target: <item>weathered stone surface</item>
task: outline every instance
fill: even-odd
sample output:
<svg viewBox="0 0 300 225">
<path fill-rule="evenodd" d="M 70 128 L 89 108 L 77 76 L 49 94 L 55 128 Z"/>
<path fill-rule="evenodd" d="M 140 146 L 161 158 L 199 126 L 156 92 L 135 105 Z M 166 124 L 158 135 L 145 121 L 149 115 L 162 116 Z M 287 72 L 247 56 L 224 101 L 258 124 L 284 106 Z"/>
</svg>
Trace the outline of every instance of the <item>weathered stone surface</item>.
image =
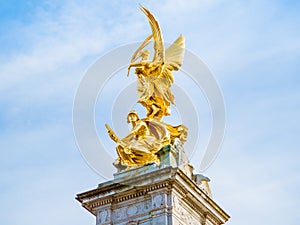
<svg viewBox="0 0 300 225">
<path fill-rule="evenodd" d="M 100 185 L 96 189 L 77 195 L 77 198 L 87 210 L 96 215 L 96 225 L 112 224 L 116 225 L 137 224 L 151 225 L 160 224 L 179 224 L 189 224 L 193 225 L 214 224 L 223 224 L 228 220 L 229 216 L 207 195 L 189 178 L 178 168 L 168 167 L 142 175 L 133 179 L 125 180 L 121 183 L 107 182 Z"/>
</svg>

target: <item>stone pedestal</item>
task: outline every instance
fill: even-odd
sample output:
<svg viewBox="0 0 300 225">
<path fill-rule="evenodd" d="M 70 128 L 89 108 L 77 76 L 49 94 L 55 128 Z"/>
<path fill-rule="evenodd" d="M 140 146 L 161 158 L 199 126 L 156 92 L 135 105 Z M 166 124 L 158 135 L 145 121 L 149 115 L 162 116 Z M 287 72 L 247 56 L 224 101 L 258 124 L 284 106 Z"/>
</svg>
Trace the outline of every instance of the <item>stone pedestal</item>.
<svg viewBox="0 0 300 225">
<path fill-rule="evenodd" d="M 76 198 L 80 201 L 83 207 L 96 216 L 96 225 L 183 225 L 187 224 L 196 225 L 217 225 L 225 223 L 230 217 L 211 199 L 209 191 L 202 188 L 201 183 L 198 176 L 193 175 L 192 168 L 185 159 L 180 158 L 180 149 L 180 145 L 170 145 L 160 151 L 161 164 L 159 168 L 153 164 L 117 173 L 114 176 L 114 180 L 99 184 L 97 188 L 84 193 L 78 194 Z"/>
</svg>

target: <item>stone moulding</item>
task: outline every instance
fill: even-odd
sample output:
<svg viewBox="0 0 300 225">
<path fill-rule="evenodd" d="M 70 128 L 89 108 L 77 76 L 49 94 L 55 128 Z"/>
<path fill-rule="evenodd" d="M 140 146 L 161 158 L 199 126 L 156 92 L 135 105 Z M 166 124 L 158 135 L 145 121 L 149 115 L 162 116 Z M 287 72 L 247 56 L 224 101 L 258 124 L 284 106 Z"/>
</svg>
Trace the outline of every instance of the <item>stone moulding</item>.
<svg viewBox="0 0 300 225">
<path fill-rule="evenodd" d="M 118 224 L 122 225 L 138 223 L 147 225 L 154 224 L 190 224 L 194 225 L 213 224 L 224 224 L 230 217 L 192 180 L 183 172 L 178 168 L 168 167 L 159 170 L 150 172 L 136 177 L 117 179 L 100 184 L 97 188 L 77 195 L 76 199 L 81 203 L 83 207 L 96 216 L 97 220 L 97 225 L 104 224 Z"/>
</svg>

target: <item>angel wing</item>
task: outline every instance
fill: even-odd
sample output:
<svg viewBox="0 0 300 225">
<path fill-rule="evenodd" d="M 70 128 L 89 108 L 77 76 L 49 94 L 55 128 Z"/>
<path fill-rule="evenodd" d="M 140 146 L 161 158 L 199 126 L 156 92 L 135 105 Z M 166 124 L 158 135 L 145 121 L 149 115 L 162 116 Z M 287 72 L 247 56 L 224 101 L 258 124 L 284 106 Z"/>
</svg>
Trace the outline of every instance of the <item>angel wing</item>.
<svg viewBox="0 0 300 225">
<path fill-rule="evenodd" d="M 165 54 L 165 60 L 164 67 L 161 73 L 161 76 L 162 84 L 168 86 L 169 88 L 174 81 L 174 79 L 172 73 L 173 70 L 177 71 L 178 70 L 179 70 L 182 64 L 184 53 L 185 43 L 185 39 L 183 35 L 180 35 L 166 51 Z"/>
<path fill-rule="evenodd" d="M 154 41 L 154 51 L 153 62 L 164 62 L 164 47 L 162 33 L 159 25 L 157 21 L 151 12 L 146 8 L 142 6 L 140 6 L 141 11 L 145 14 L 151 27 L 152 32 Z"/>
<path fill-rule="evenodd" d="M 165 63 L 168 69 L 175 70 L 177 71 L 181 67 L 183 59 L 185 47 L 185 39 L 183 35 L 180 35 L 166 51 L 165 54 Z"/>
</svg>

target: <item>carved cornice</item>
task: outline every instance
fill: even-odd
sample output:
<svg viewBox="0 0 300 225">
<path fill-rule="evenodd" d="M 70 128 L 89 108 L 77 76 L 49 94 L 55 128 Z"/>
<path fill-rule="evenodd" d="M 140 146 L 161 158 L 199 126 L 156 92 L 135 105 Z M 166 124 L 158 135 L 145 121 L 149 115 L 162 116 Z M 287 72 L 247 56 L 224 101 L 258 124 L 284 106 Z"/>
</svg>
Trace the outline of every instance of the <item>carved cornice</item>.
<svg viewBox="0 0 300 225">
<path fill-rule="evenodd" d="M 175 191 L 180 195 L 182 200 L 191 208 L 206 215 L 212 221 L 211 217 L 218 217 L 213 220 L 218 221 L 218 224 L 228 220 L 229 216 L 208 196 L 189 178 L 178 168 L 169 167 L 134 178 L 123 180 L 122 183 L 107 182 L 100 185 L 96 189 L 80 194 L 78 194 L 76 199 L 81 202 L 83 206 L 96 216 L 96 209 L 100 207 L 110 206 L 142 197 L 149 197 L 150 193 L 157 190 L 162 190 L 165 194 Z"/>
<path fill-rule="evenodd" d="M 216 218 L 216 217 L 209 213 L 206 213 L 205 215 L 205 219 L 210 221 L 214 224 L 218 224 L 216 225 L 220 224 L 222 224 L 225 222 L 223 221 L 222 221 Z"/>
<path fill-rule="evenodd" d="M 150 186 L 140 187 L 136 187 L 129 190 L 125 192 L 119 193 L 114 194 L 110 196 L 102 198 L 96 198 L 89 201 L 83 201 L 83 199 L 80 200 L 82 200 L 82 204 L 94 214 L 95 214 L 95 208 L 97 208 L 105 205 L 119 203 L 133 199 L 144 196 L 148 195 L 148 193 L 157 190 L 168 187 L 169 186 L 169 182 L 170 181 L 166 180 L 164 182 L 156 183 Z"/>
</svg>

